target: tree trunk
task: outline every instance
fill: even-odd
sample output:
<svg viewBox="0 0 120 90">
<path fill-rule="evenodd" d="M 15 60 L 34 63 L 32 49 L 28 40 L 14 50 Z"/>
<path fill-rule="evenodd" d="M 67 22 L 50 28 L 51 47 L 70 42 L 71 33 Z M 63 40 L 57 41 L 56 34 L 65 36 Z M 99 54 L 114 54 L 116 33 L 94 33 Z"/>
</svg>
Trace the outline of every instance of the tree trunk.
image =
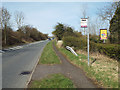
<svg viewBox="0 0 120 90">
<path fill-rule="evenodd" d="M 5 24 L 4 36 L 4 40 L 5 46 L 7 44 L 6 39 L 7 41 L 6 37 L 7 35 L 6 34 L 6 30 L 7 28 Z"/>
</svg>

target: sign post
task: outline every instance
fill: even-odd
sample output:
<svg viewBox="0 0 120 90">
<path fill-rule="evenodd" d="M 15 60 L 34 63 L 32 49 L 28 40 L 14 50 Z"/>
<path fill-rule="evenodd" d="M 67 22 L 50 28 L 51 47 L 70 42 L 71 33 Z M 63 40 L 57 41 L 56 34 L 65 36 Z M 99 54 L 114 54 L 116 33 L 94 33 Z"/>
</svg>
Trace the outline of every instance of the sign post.
<svg viewBox="0 0 120 90">
<path fill-rule="evenodd" d="M 107 29 L 100 29 L 100 40 L 103 40 L 103 43 L 105 43 L 105 41 L 107 38 Z"/>
<path fill-rule="evenodd" d="M 87 26 L 88 18 L 81 18 L 81 28 L 87 28 Z"/>
<path fill-rule="evenodd" d="M 87 18 L 81 18 L 81 28 L 87 28 L 88 26 L 88 21 L 89 17 Z M 89 65 L 89 27 L 88 29 L 88 33 L 87 37 L 88 35 L 87 41 L 87 45 L 88 57 L 88 67 Z"/>
<path fill-rule="evenodd" d="M 89 26 L 88 28 L 88 43 L 87 41 L 88 45 L 88 49 L 87 47 L 88 53 L 88 67 L 89 65 Z M 88 18 L 89 18 L 89 17 L 88 16 Z"/>
</svg>

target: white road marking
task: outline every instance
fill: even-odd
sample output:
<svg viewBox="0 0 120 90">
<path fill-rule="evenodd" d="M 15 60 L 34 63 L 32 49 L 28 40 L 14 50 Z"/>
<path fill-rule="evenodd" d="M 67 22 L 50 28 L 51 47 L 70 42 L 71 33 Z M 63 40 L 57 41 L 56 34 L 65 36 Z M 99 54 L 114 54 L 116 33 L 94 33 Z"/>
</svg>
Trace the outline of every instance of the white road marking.
<svg viewBox="0 0 120 90">
<path fill-rule="evenodd" d="M 7 51 L 13 50 L 17 50 L 22 48 L 28 46 L 42 42 L 45 42 L 43 41 L 40 41 L 36 42 L 30 43 L 26 45 L 13 47 L 6 49 L 4 49 L 5 51 L 1 51 L 3 50 L 0 50 L 0 53 L 6 53 L 4 52 Z"/>
<path fill-rule="evenodd" d="M 4 53 L 4 51 L 0 50 L 0 53 Z"/>
<path fill-rule="evenodd" d="M 16 46 L 18 47 L 8 48 L 11 50 L 15 50 L 23 48 L 23 46 Z"/>
</svg>

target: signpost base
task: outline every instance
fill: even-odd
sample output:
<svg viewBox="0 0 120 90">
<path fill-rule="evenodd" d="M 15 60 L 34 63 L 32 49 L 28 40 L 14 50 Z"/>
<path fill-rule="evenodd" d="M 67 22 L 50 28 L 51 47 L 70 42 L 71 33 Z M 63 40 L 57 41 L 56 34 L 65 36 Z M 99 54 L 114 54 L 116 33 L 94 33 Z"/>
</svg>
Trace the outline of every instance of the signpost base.
<svg viewBox="0 0 120 90">
<path fill-rule="evenodd" d="M 103 43 L 105 43 L 105 39 L 104 38 Z"/>
</svg>

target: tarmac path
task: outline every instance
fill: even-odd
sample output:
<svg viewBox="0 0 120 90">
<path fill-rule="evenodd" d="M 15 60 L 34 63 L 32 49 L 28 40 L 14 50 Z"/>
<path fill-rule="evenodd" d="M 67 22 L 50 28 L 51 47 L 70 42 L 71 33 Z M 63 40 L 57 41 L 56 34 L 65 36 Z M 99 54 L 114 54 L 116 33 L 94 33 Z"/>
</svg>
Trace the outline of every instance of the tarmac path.
<svg viewBox="0 0 120 90">
<path fill-rule="evenodd" d="M 54 44 L 53 45 L 54 50 L 59 57 L 62 63 L 61 64 L 49 65 L 38 64 L 36 68 L 34 74 L 33 72 L 32 80 L 39 80 L 49 75 L 50 74 L 60 73 L 68 77 L 72 80 L 76 87 L 77 88 L 98 88 L 97 85 L 94 84 L 91 80 L 86 77 L 84 72 L 79 68 L 73 65 L 67 60 L 65 56 L 61 54 Z"/>
</svg>

